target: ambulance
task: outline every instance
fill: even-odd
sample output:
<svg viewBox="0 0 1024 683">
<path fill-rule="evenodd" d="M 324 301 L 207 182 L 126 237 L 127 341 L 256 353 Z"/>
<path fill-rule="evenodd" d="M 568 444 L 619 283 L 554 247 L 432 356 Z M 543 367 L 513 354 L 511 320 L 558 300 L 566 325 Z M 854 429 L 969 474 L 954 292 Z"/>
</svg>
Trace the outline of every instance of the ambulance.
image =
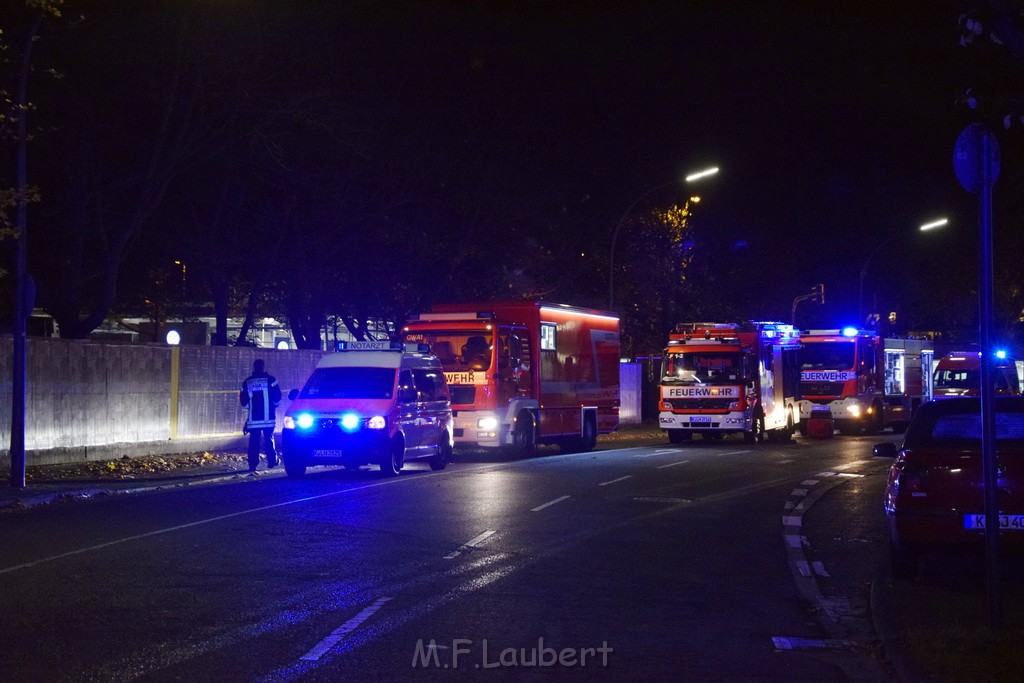
<svg viewBox="0 0 1024 683">
<path fill-rule="evenodd" d="M 283 461 L 288 477 L 302 477 L 309 466 L 335 464 L 351 469 L 370 464 L 377 465 L 385 476 L 396 476 L 408 460 L 423 459 L 435 470 L 443 470 L 451 459 L 454 437 L 450 393 L 439 360 L 428 352 L 427 346 L 384 341 L 340 342 L 338 351 L 322 358 L 302 389 L 292 389 L 289 393 L 290 404 L 283 421 Z"/>
<path fill-rule="evenodd" d="M 977 351 L 960 351 L 950 353 L 939 360 L 934 373 L 933 391 L 935 399 L 980 395 L 981 377 L 981 353 Z M 1005 351 L 996 351 L 993 378 L 993 390 L 996 395 L 1017 395 L 1021 393 L 1015 361 L 1007 355 Z"/>
</svg>

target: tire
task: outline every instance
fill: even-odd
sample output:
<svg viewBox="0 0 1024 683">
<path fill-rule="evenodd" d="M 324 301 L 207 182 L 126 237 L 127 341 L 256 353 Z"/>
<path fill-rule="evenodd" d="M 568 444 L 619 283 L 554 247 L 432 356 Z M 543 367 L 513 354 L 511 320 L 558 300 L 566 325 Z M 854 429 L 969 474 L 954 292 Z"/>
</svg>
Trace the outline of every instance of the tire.
<svg viewBox="0 0 1024 683">
<path fill-rule="evenodd" d="M 527 411 L 523 411 L 517 417 L 513 434 L 513 446 L 517 455 L 524 457 L 529 457 L 536 454 L 537 446 L 536 430 L 533 415 Z"/>
<path fill-rule="evenodd" d="M 404 443 L 401 438 L 396 438 L 391 445 L 388 452 L 380 464 L 380 471 L 386 477 L 392 477 L 397 476 L 404 464 Z"/>
<path fill-rule="evenodd" d="M 901 580 L 913 580 L 918 575 L 919 567 L 918 554 L 914 550 L 898 544 L 890 544 L 890 570 L 893 578 Z"/>
<path fill-rule="evenodd" d="M 438 453 L 430 459 L 429 464 L 432 470 L 436 471 L 440 471 L 445 469 L 452 458 L 452 447 L 446 430 L 441 433 L 438 445 Z"/>
<path fill-rule="evenodd" d="M 763 443 L 766 441 L 767 434 L 766 433 L 764 423 L 764 418 L 762 414 L 758 413 L 755 417 L 751 431 L 744 431 L 744 442 L 748 444 Z"/>
<path fill-rule="evenodd" d="M 596 416 L 586 416 L 583 421 L 582 434 L 578 444 L 580 452 L 589 452 L 594 450 L 596 446 L 597 438 Z"/>
<path fill-rule="evenodd" d="M 798 430 L 801 436 L 807 436 L 809 431 L 807 423 L 807 420 L 801 420 L 798 427 Z"/>
<path fill-rule="evenodd" d="M 681 444 L 692 440 L 692 432 L 685 430 L 675 429 L 666 430 L 670 444 Z"/>
<path fill-rule="evenodd" d="M 286 475 L 290 478 L 301 478 L 306 474 L 307 465 L 300 455 L 294 454 L 283 455 L 283 459 Z"/>
</svg>

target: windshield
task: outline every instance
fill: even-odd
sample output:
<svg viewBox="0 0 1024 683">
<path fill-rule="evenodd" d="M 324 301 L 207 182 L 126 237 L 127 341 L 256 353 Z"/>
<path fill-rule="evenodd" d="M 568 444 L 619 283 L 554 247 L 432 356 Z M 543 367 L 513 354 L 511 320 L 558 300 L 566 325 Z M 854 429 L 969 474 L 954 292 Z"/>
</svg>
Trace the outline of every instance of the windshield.
<svg viewBox="0 0 1024 683">
<path fill-rule="evenodd" d="M 734 352 L 692 352 L 690 353 L 671 353 L 667 355 L 664 377 L 664 381 L 675 382 L 709 384 L 732 384 L 744 381 L 742 354 Z"/>
<path fill-rule="evenodd" d="M 437 330 L 409 332 L 405 334 L 404 341 L 429 344 L 433 355 L 437 356 L 445 372 L 485 371 L 489 369 L 491 364 L 491 346 L 492 332 L 484 330 L 477 331 L 469 330 L 451 331 Z"/>
<path fill-rule="evenodd" d="M 980 371 L 972 371 L 961 369 L 953 370 L 941 370 L 935 373 L 934 388 L 967 389 L 980 387 Z"/>
<path fill-rule="evenodd" d="M 396 370 L 391 368 L 355 367 L 317 368 L 307 382 L 300 395 L 301 398 L 324 399 L 391 399 L 394 391 Z"/>
<path fill-rule="evenodd" d="M 911 423 L 904 444 L 904 448 L 934 447 L 953 447 L 976 448 L 980 447 L 982 428 L 980 401 L 976 399 L 954 399 L 925 404 Z M 1000 445 L 1018 447 L 1024 446 L 1024 404 L 1017 399 L 1008 399 L 1004 401 L 996 400 L 994 410 L 996 438 Z"/>
<path fill-rule="evenodd" d="M 847 341 L 819 342 L 805 343 L 800 350 L 801 368 L 807 370 L 811 369 L 832 370 L 846 370 L 854 368 L 855 346 L 853 340 Z"/>
</svg>

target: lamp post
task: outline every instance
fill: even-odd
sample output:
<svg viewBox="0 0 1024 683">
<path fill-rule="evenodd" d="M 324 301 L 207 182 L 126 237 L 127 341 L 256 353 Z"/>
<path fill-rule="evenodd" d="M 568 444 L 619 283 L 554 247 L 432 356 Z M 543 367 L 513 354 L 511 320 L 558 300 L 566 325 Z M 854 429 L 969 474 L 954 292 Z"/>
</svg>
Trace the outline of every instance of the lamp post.
<svg viewBox="0 0 1024 683">
<path fill-rule="evenodd" d="M 638 204 L 652 194 L 666 187 L 677 184 L 678 180 L 672 180 L 653 187 L 648 190 L 629 205 L 620 218 L 613 232 L 610 250 L 609 263 L 609 285 L 608 308 L 613 311 L 615 304 L 614 293 L 615 253 L 619 232 L 627 219 Z M 693 182 L 715 174 L 719 171 L 719 167 L 712 167 L 688 175 L 683 179 L 687 183 Z"/>
<path fill-rule="evenodd" d="M 874 258 L 879 252 L 884 247 L 891 243 L 897 237 L 904 233 L 893 233 L 889 237 L 878 244 L 865 261 L 860 271 L 859 284 L 858 309 L 858 325 L 862 325 L 864 321 L 863 304 L 864 284 L 869 267 Z M 924 224 L 919 227 L 919 231 L 929 231 L 945 225 L 949 222 L 947 218 L 941 218 Z"/>
</svg>

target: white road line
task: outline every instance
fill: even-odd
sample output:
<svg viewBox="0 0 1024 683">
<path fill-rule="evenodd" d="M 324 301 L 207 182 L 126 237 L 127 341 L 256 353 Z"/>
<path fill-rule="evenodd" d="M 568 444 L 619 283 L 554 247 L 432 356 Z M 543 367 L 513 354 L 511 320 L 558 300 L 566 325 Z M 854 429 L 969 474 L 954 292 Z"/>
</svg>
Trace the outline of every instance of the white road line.
<svg viewBox="0 0 1024 683">
<path fill-rule="evenodd" d="M 465 550 L 477 547 L 479 543 L 488 538 L 496 533 L 496 530 L 487 530 L 467 542 L 451 553 L 443 557 L 443 559 L 453 559 L 461 554 L 463 550 Z"/>
<path fill-rule="evenodd" d="M 871 462 L 867 460 L 859 460 L 833 467 L 833 469 L 838 470 L 844 470 Z"/>
<path fill-rule="evenodd" d="M 783 516 L 782 519 L 783 526 L 793 526 L 798 527 L 802 526 L 802 516 Z"/>
<path fill-rule="evenodd" d="M 659 454 L 672 453 L 676 453 L 679 451 L 676 449 L 664 449 L 662 450 L 658 450 L 653 453 L 655 455 Z"/>
<path fill-rule="evenodd" d="M 787 501 L 784 505 L 784 509 L 788 510 L 792 510 L 795 506 L 796 504 L 792 501 Z"/>
<path fill-rule="evenodd" d="M 393 598 L 385 597 L 379 599 L 364 609 L 351 619 L 343 624 L 305 654 L 298 659 L 308 661 L 317 661 L 333 646 L 357 628 L 362 623 L 380 609 L 384 604 Z"/>
<path fill-rule="evenodd" d="M 724 456 L 735 455 L 750 453 L 752 451 L 750 450 L 741 450 L 743 451 L 738 451 L 725 453 L 721 454 Z"/>
<path fill-rule="evenodd" d="M 651 453 L 639 454 L 633 457 L 639 458 L 643 458 L 654 457 L 654 456 L 660 454 L 657 452 L 653 452 Z M 677 452 L 675 451 L 671 451 L 672 453 Z"/>
<path fill-rule="evenodd" d="M 691 461 L 685 460 L 684 461 L 680 461 L 660 466 L 656 467 L 659 469 L 665 468 L 672 467 L 690 462 Z"/>
<path fill-rule="evenodd" d="M 627 475 L 622 477 L 601 483 L 597 484 L 600 486 L 605 486 L 632 478 L 632 475 Z"/>
<path fill-rule="evenodd" d="M 792 496 L 799 497 L 805 497 L 808 493 L 808 489 L 794 489 L 791 494 Z"/>
<path fill-rule="evenodd" d="M 539 511 L 563 501 L 569 498 L 569 495 L 564 495 L 541 505 L 537 507 L 531 509 L 531 511 L 535 512 Z"/>
<path fill-rule="evenodd" d="M 779 465 L 791 463 L 795 461 L 794 459 L 783 459 L 775 462 L 775 464 L 779 464 Z"/>
<path fill-rule="evenodd" d="M 844 472 L 838 474 L 837 477 L 850 478 L 863 478 L 865 475 L 854 473 L 848 473 Z"/>
<path fill-rule="evenodd" d="M 802 482 L 801 483 L 802 486 L 813 486 L 817 484 L 819 480 L 809 479 L 811 480 L 806 480 Z"/>
<path fill-rule="evenodd" d="M 830 577 L 830 574 L 826 570 L 822 561 L 813 561 L 812 564 L 815 573 L 820 576 L 825 577 Z"/>
<path fill-rule="evenodd" d="M 784 536 L 784 537 L 788 547 L 793 548 L 800 548 L 802 545 L 802 538 L 800 535 L 788 534 Z"/>
<path fill-rule="evenodd" d="M 811 573 L 810 568 L 807 561 L 797 561 L 796 566 L 799 572 L 803 577 L 807 578 L 811 577 Z"/>
</svg>

